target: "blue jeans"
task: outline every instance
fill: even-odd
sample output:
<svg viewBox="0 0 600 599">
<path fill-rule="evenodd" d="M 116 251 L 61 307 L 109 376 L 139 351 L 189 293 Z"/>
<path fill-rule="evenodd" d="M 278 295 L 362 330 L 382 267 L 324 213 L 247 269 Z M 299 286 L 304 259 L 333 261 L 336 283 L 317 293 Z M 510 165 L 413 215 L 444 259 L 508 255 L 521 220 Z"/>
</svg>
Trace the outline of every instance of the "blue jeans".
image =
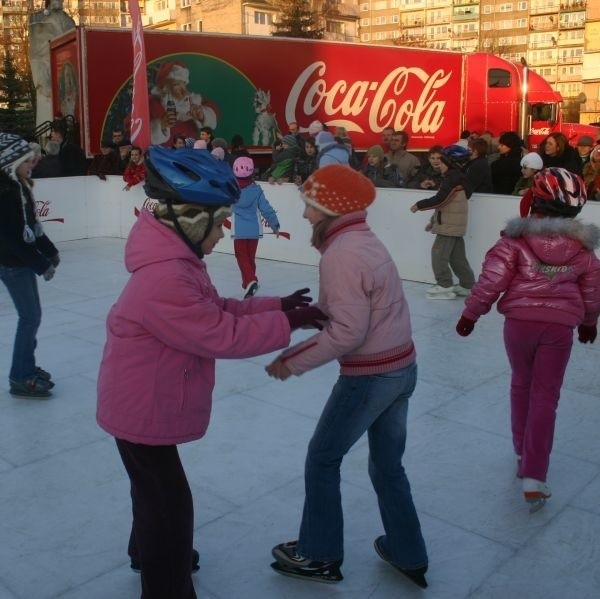
<svg viewBox="0 0 600 599">
<path fill-rule="evenodd" d="M 25 267 L 8 267 L 0 265 L 0 278 L 7 288 L 18 314 L 18 321 L 14 344 L 12 362 L 9 378 L 14 381 L 21 382 L 35 377 L 36 366 L 34 354 L 36 346 L 36 335 L 41 322 L 41 307 L 37 283 L 36 274 L 32 269 Z"/>
<path fill-rule="evenodd" d="M 320 561 L 343 560 L 343 518 L 340 487 L 340 468 L 343 457 L 363 434 L 368 430 L 369 450 L 369 474 L 378 498 L 379 507 L 386 536 L 383 543 L 386 554 L 398 566 L 411 569 L 427 565 L 428 559 L 418 517 L 413 502 L 409 483 L 402 465 L 402 458 L 405 448 L 408 401 L 416 385 L 417 366 L 413 364 L 407 368 L 381 375 L 359 376 L 340 376 L 334 387 L 309 444 L 305 468 L 305 487 L 306 495 L 299 537 L 298 552 L 305 557 Z"/>
</svg>

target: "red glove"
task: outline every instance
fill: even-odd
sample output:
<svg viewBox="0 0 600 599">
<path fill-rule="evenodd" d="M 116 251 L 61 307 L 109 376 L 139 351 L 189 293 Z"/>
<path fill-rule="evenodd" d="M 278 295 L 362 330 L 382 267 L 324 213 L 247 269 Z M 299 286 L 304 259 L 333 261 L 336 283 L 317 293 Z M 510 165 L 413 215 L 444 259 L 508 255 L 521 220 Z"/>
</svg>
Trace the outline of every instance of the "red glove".
<svg viewBox="0 0 600 599">
<path fill-rule="evenodd" d="M 582 325 L 584 324 L 578 326 L 578 340 L 582 343 L 594 343 L 597 335 L 597 329 L 596 325 Z"/>
<path fill-rule="evenodd" d="M 284 311 L 292 310 L 296 308 L 304 307 L 308 307 L 312 301 L 312 298 L 306 295 L 306 294 L 310 292 L 310 288 L 304 288 L 294 292 L 294 293 L 288 296 L 281 298 L 281 309 Z"/>
<path fill-rule="evenodd" d="M 476 322 L 463 316 L 462 315 L 456 326 L 456 330 L 458 334 L 464 337 L 468 336 L 473 330 Z"/>
<path fill-rule="evenodd" d="M 329 319 L 323 312 L 314 306 L 309 307 L 297 308 L 292 310 L 286 311 L 284 313 L 288 320 L 292 331 L 293 330 L 308 326 L 323 330 L 323 325 L 318 321 L 325 321 Z"/>
</svg>

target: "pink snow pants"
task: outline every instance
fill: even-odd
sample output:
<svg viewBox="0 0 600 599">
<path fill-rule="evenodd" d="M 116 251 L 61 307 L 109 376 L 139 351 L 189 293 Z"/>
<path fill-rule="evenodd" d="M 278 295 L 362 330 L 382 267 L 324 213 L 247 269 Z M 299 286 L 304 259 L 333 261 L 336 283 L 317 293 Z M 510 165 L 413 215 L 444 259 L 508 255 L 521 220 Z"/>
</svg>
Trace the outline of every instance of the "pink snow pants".
<svg viewBox="0 0 600 599">
<path fill-rule="evenodd" d="M 566 325 L 510 319 L 506 319 L 504 329 L 504 340 L 507 353 L 512 370 L 511 391 L 511 421 L 514 451 L 522 458 L 518 476 L 532 478 L 546 482 L 550 454 L 552 449 L 556 412 L 564 375 L 571 351 L 573 340 L 573 328 Z"/>
</svg>

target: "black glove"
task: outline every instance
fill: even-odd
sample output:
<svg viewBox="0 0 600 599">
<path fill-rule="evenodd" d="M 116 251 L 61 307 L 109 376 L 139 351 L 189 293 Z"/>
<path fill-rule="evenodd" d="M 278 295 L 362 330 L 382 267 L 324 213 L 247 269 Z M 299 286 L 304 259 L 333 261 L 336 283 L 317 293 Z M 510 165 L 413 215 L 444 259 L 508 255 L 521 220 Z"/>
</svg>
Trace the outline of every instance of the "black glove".
<svg viewBox="0 0 600 599">
<path fill-rule="evenodd" d="M 456 330 L 458 334 L 464 337 L 468 336 L 473 330 L 475 325 L 474 321 L 463 316 L 462 315 L 456 326 Z"/>
<path fill-rule="evenodd" d="M 597 335 L 597 327 L 594 325 L 582 325 L 584 324 L 578 326 L 578 340 L 582 343 L 594 343 Z"/>
<path fill-rule="evenodd" d="M 56 255 L 48 259 L 51 265 L 55 268 L 60 264 L 60 256 L 58 252 Z"/>
<path fill-rule="evenodd" d="M 296 308 L 304 307 L 308 307 L 312 301 L 312 298 L 306 295 L 306 294 L 310 292 L 310 288 L 304 288 L 294 292 L 293 294 L 281 298 L 281 309 L 284 311 L 292 310 Z"/>
<path fill-rule="evenodd" d="M 55 267 L 51 265 L 50 265 L 46 271 L 42 275 L 45 281 L 50 281 L 53 277 L 55 273 Z"/>
<path fill-rule="evenodd" d="M 308 326 L 323 330 L 323 325 L 318 321 L 325 321 L 329 319 L 321 310 L 313 306 L 308 307 L 304 307 L 286 311 L 284 313 L 288 320 L 292 331 L 299 328 Z"/>
<path fill-rule="evenodd" d="M 103 173 L 97 173 L 98 178 L 103 181 L 106 181 L 107 179 L 106 175 Z"/>
</svg>

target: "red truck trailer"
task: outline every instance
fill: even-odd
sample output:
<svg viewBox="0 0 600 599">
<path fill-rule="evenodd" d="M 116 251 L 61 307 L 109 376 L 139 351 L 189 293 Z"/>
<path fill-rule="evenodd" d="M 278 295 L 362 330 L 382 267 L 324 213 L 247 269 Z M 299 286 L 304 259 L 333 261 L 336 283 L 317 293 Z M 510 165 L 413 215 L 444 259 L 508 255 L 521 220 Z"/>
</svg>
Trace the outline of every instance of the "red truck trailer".
<svg viewBox="0 0 600 599">
<path fill-rule="evenodd" d="M 454 144 L 465 128 L 475 132 L 491 131 L 495 135 L 507 130 L 519 131 L 532 150 L 552 131 L 563 131 L 573 143 L 582 134 L 598 135 L 595 127 L 561 122 L 560 109 L 561 96 L 542 78 L 525 67 L 486 53 L 463 54 L 458 52 L 310 40 L 150 30 L 144 32 L 150 100 L 152 143 L 168 145 L 176 132 L 195 138 L 200 126 L 212 126 L 216 136 L 229 140 L 239 133 L 250 147 L 267 150 L 276 136 L 287 131 L 287 123 L 297 122 L 302 132 L 316 119 L 330 127 L 344 126 L 358 151 L 380 142 L 382 129 L 389 127 L 410 133 L 410 150 L 426 150 L 434 144 Z M 81 126 L 82 144 L 88 155 L 98 152 L 102 138 L 109 138 L 113 127 L 128 128 L 131 108 L 133 58 L 131 30 L 78 27 L 51 42 L 51 69 L 53 80 L 53 108 L 56 115 L 72 115 Z"/>
</svg>

